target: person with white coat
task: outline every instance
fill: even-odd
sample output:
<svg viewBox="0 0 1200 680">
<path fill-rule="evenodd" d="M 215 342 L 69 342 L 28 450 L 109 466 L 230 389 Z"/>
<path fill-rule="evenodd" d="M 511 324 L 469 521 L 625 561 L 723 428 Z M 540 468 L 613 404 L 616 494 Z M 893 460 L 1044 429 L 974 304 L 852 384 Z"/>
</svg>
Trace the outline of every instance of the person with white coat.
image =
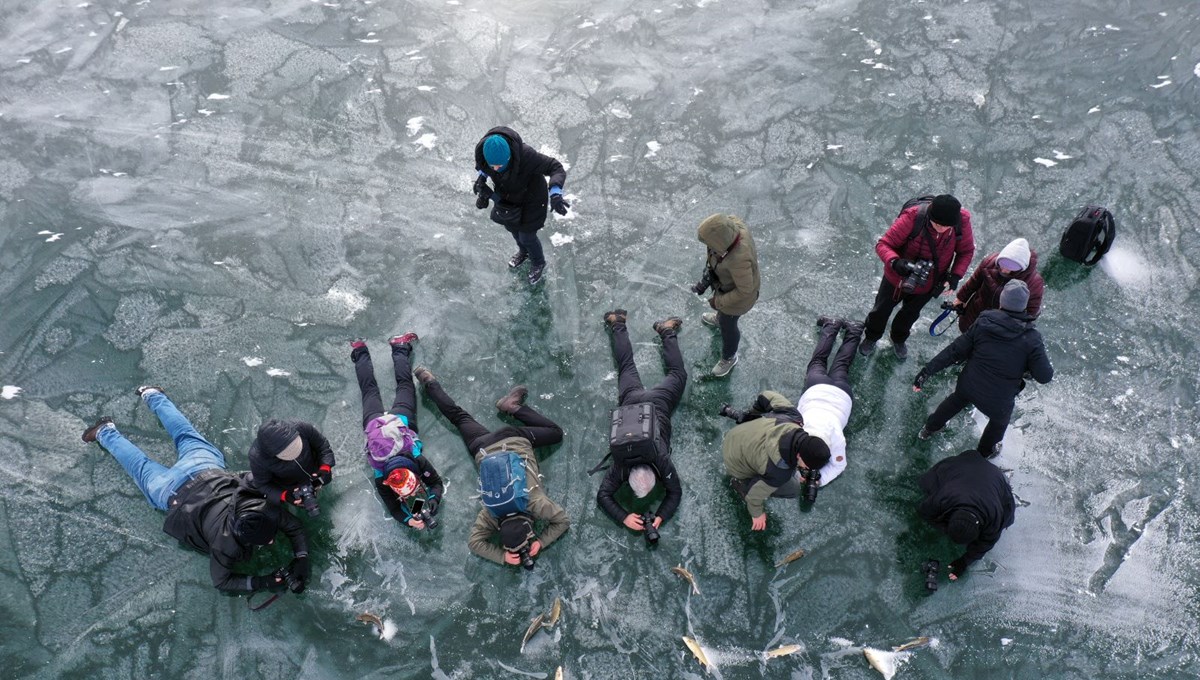
<svg viewBox="0 0 1200 680">
<path fill-rule="evenodd" d="M 849 382 L 849 372 L 864 331 L 863 323 L 821 316 L 817 322 L 821 328 L 818 342 L 807 367 L 803 392 L 796 407 L 803 417 L 803 428 L 811 435 L 821 438 L 828 445 L 830 453 L 829 462 L 820 469 L 820 483 L 823 487 L 842 473 L 846 466 L 846 442 L 844 433 L 853 405 L 852 389 Z M 845 328 L 843 340 L 830 366 L 829 360 L 837 334 Z"/>
</svg>

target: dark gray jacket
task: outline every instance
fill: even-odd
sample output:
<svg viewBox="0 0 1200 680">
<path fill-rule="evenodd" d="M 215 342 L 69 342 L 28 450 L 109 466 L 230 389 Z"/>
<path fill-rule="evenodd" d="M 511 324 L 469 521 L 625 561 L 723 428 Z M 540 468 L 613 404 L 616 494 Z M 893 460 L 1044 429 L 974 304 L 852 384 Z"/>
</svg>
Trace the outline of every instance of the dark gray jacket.
<svg viewBox="0 0 1200 680">
<path fill-rule="evenodd" d="M 275 506 L 284 503 L 284 494 L 299 485 L 313 482 L 312 475 L 318 473 L 322 468 L 331 469 L 335 464 L 335 457 L 329 442 L 316 427 L 306 422 L 271 420 L 262 426 L 249 450 L 249 461 L 255 487 Z M 292 461 L 279 460 L 275 455 L 285 448 L 299 434 L 303 447 L 299 457 Z"/>
<path fill-rule="evenodd" d="M 944 531 L 950 512 L 961 507 L 971 511 L 980 518 L 980 533 L 978 539 L 967 545 L 965 554 L 957 560 L 964 567 L 978 560 L 992 548 L 999 539 L 1003 530 L 1014 523 L 1014 500 L 1011 488 L 1003 472 L 977 452 L 972 450 L 941 460 L 919 478 L 919 485 L 925 496 L 917 508 L 919 516 Z"/>
</svg>

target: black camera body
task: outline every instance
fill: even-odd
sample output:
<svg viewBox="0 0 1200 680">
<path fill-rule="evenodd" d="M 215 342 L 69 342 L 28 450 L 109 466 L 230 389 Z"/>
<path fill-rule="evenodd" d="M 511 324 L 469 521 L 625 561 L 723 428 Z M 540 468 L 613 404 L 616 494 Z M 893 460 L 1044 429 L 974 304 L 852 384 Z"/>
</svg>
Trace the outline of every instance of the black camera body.
<svg viewBox="0 0 1200 680">
<path fill-rule="evenodd" d="M 912 294 L 913 291 L 921 287 L 928 281 L 933 269 L 933 263 L 928 260 L 918 260 L 912 263 L 912 268 L 906 277 L 901 281 L 901 291 L 905 294 Z"/>
<path fill-rule="evenodd" d="M 320 513 L 314 489 L 311 484 L 305 484 L 295 488 L 295 494 L 301 501 L 302 506 L 310 517 L 316 517 Z"/>
<path fill-rule="evenodd" d="M 922 570 L 925 580 L 926 591 L 933 592 L 938 589 L 938 580 L 940 565 L 939 561 L 931 558 L 922 565 Z"/>
<path fill-rule="evenodd" d="M 527 545 L 518 550 L 519 559 L 522 567 L 527 570 L 534 570 L 535 562 L 531 555 L 530 550 L 528 545 Z"/>
<path fill-rule="evenodd" d="M 734 408 L 728 404 L 723 404 L 719 412 L 719 415 L 730 419 L 736 423 L 740 423 L 744 421 L 746 417 L 746 412 Z"/>
<path fill-rule="evenodd" d="M 712 268 L 707 268 L 706 266 L 701 278 L 691 289 L 696 295 L 704 295 L 709 288 L 713 287 L 715 274 Z"/>
<path fill-rule="evenodd" d="M 821 475 L 819 470 L 811 468 L 801 468 L 800 473 L 802 484 L 802 497 L 808 503 L 815 503 L 820 486 Z"/>
<path fill-rule="evenodd" d="M 271 575 L 271 578 L 276 581 L 281 582 L 291 593 L 298 594 L 304 591 L 305 587 L 304 581 L 298 576 L 292 573 L 290 569 L 286 566 L 277 568 Z"/>
<path fill-rule="evenodd" d="M 660 537 L 659 531 L 655 528 L 654 523 L 656 516 L 653 512 L 647 511 L 640 516 L 643 524 L 644 534 L 645 539 L 649 545 L 656 545 Z"/>
<path fill-rule="evenodd" d="M 428 509 L 420 511 L 419 516 L 424 524 L 426 529 L 434 529 L 438 527 L 438 522 Z"/>
</svg>

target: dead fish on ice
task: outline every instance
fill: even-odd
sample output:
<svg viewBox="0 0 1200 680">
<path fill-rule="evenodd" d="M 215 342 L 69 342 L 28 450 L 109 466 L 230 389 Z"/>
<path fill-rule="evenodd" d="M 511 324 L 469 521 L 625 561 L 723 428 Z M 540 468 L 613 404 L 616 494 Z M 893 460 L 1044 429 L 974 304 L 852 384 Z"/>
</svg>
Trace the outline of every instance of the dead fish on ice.
<svg viewBox="0 0 1200 680">
<path fill-rule="evenodd" d="M 365 612 L 356 616 L 356 620 L 374 626 L 376 629 L 377 634 L 382 635 L 384 631 L 384 624 L 381 618 L 369 612 Z"/>
<path fill-rule="evenodd" d="M 912 653 L 907 651 L 891 652 L 867 647 L 863 649 L 864 655 L 872 667 L 883 675 L 884 680 L 891 680 L 898 670 L 901 664 L 908 660 Z"/>
<path fill-rule="evenodd" d="M 901 652 L 926 646 L 930 643 L 931 638 L 922 636 L 909 641 L 893 648 L 892 652 Z"/>
<path fill-rule="evenodd" d="M 775 566 L 776 569 L 780 568 L 805 556 L 806 552 L 802 549 L 798 549 L 788 555 L 778 562 Z"/>
<path fill-rule="evenodd" d="M 686 569 L 681 566 L 683 565 L 679 565 L 671 568 L 672 572 L 681 577 L 691 585 L 693 594 L 698 595 L 700 594 L 697 584 L 693 575 Z"/>
<path fill-rule="evenodd" d="M 561 598 L 556 597 L 553 603 L 547 619 L 544 625 L 545 628 L 553 628 L 558 622 L 561 616 L 561 611 L 562 607 Z"/>
<path fill-rule="evenodd" d="M 563 669 L 560 665 L 555 672 L 555 680 L 563 680 L 564 676 L 563 673 Z"/>
<path fill-rule="evenodd" d="M 768 659 L 776 658 L 791 655 L 803 651 L 804 647 L 802 645 L 794 644 L 789 645 L 785 645 L 769 651 L 765 653 L 765 658 Z"/>
<path fill-rule="evenodd" d="M 545 614 L 538 614 L 531 622 L 523 637 L 520 650 L 522 654 L 526 644 L 536 633 L 543 625 Z"/>
<path fill-rule="evenodd" d="M 705 667 L 706 671 L 711 671 L 713 667 L 699 643 L 695 640 L 683 635 L 682 640 L 700 663 Z"/>
</svg>

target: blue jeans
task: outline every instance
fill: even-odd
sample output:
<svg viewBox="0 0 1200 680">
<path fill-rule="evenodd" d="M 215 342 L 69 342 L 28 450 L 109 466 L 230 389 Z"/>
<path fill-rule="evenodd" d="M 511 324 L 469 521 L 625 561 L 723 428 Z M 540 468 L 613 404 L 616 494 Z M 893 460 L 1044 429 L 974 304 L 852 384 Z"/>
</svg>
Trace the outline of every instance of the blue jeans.
<svg viewBox="0 0 1200 680">
<path fill-rule="evenodd" d="M 164 511 L 168 509 L 168 501 L 180 487 L 201 471 L 214 468 L 223 469 L 227 466 L 223 454 L 200 434 L 170 400 L 160 392 L 148 394 L 145 400 L 172 438 L 178 454 L 178 460 L 172 467 L 168 468 L 152 460 L 140 449 L 126 438 L 114 427 L 103 427 L 97 435 L 98 442 L 111 453 L 133 479 L 153 507 Z"/>
</svg>

